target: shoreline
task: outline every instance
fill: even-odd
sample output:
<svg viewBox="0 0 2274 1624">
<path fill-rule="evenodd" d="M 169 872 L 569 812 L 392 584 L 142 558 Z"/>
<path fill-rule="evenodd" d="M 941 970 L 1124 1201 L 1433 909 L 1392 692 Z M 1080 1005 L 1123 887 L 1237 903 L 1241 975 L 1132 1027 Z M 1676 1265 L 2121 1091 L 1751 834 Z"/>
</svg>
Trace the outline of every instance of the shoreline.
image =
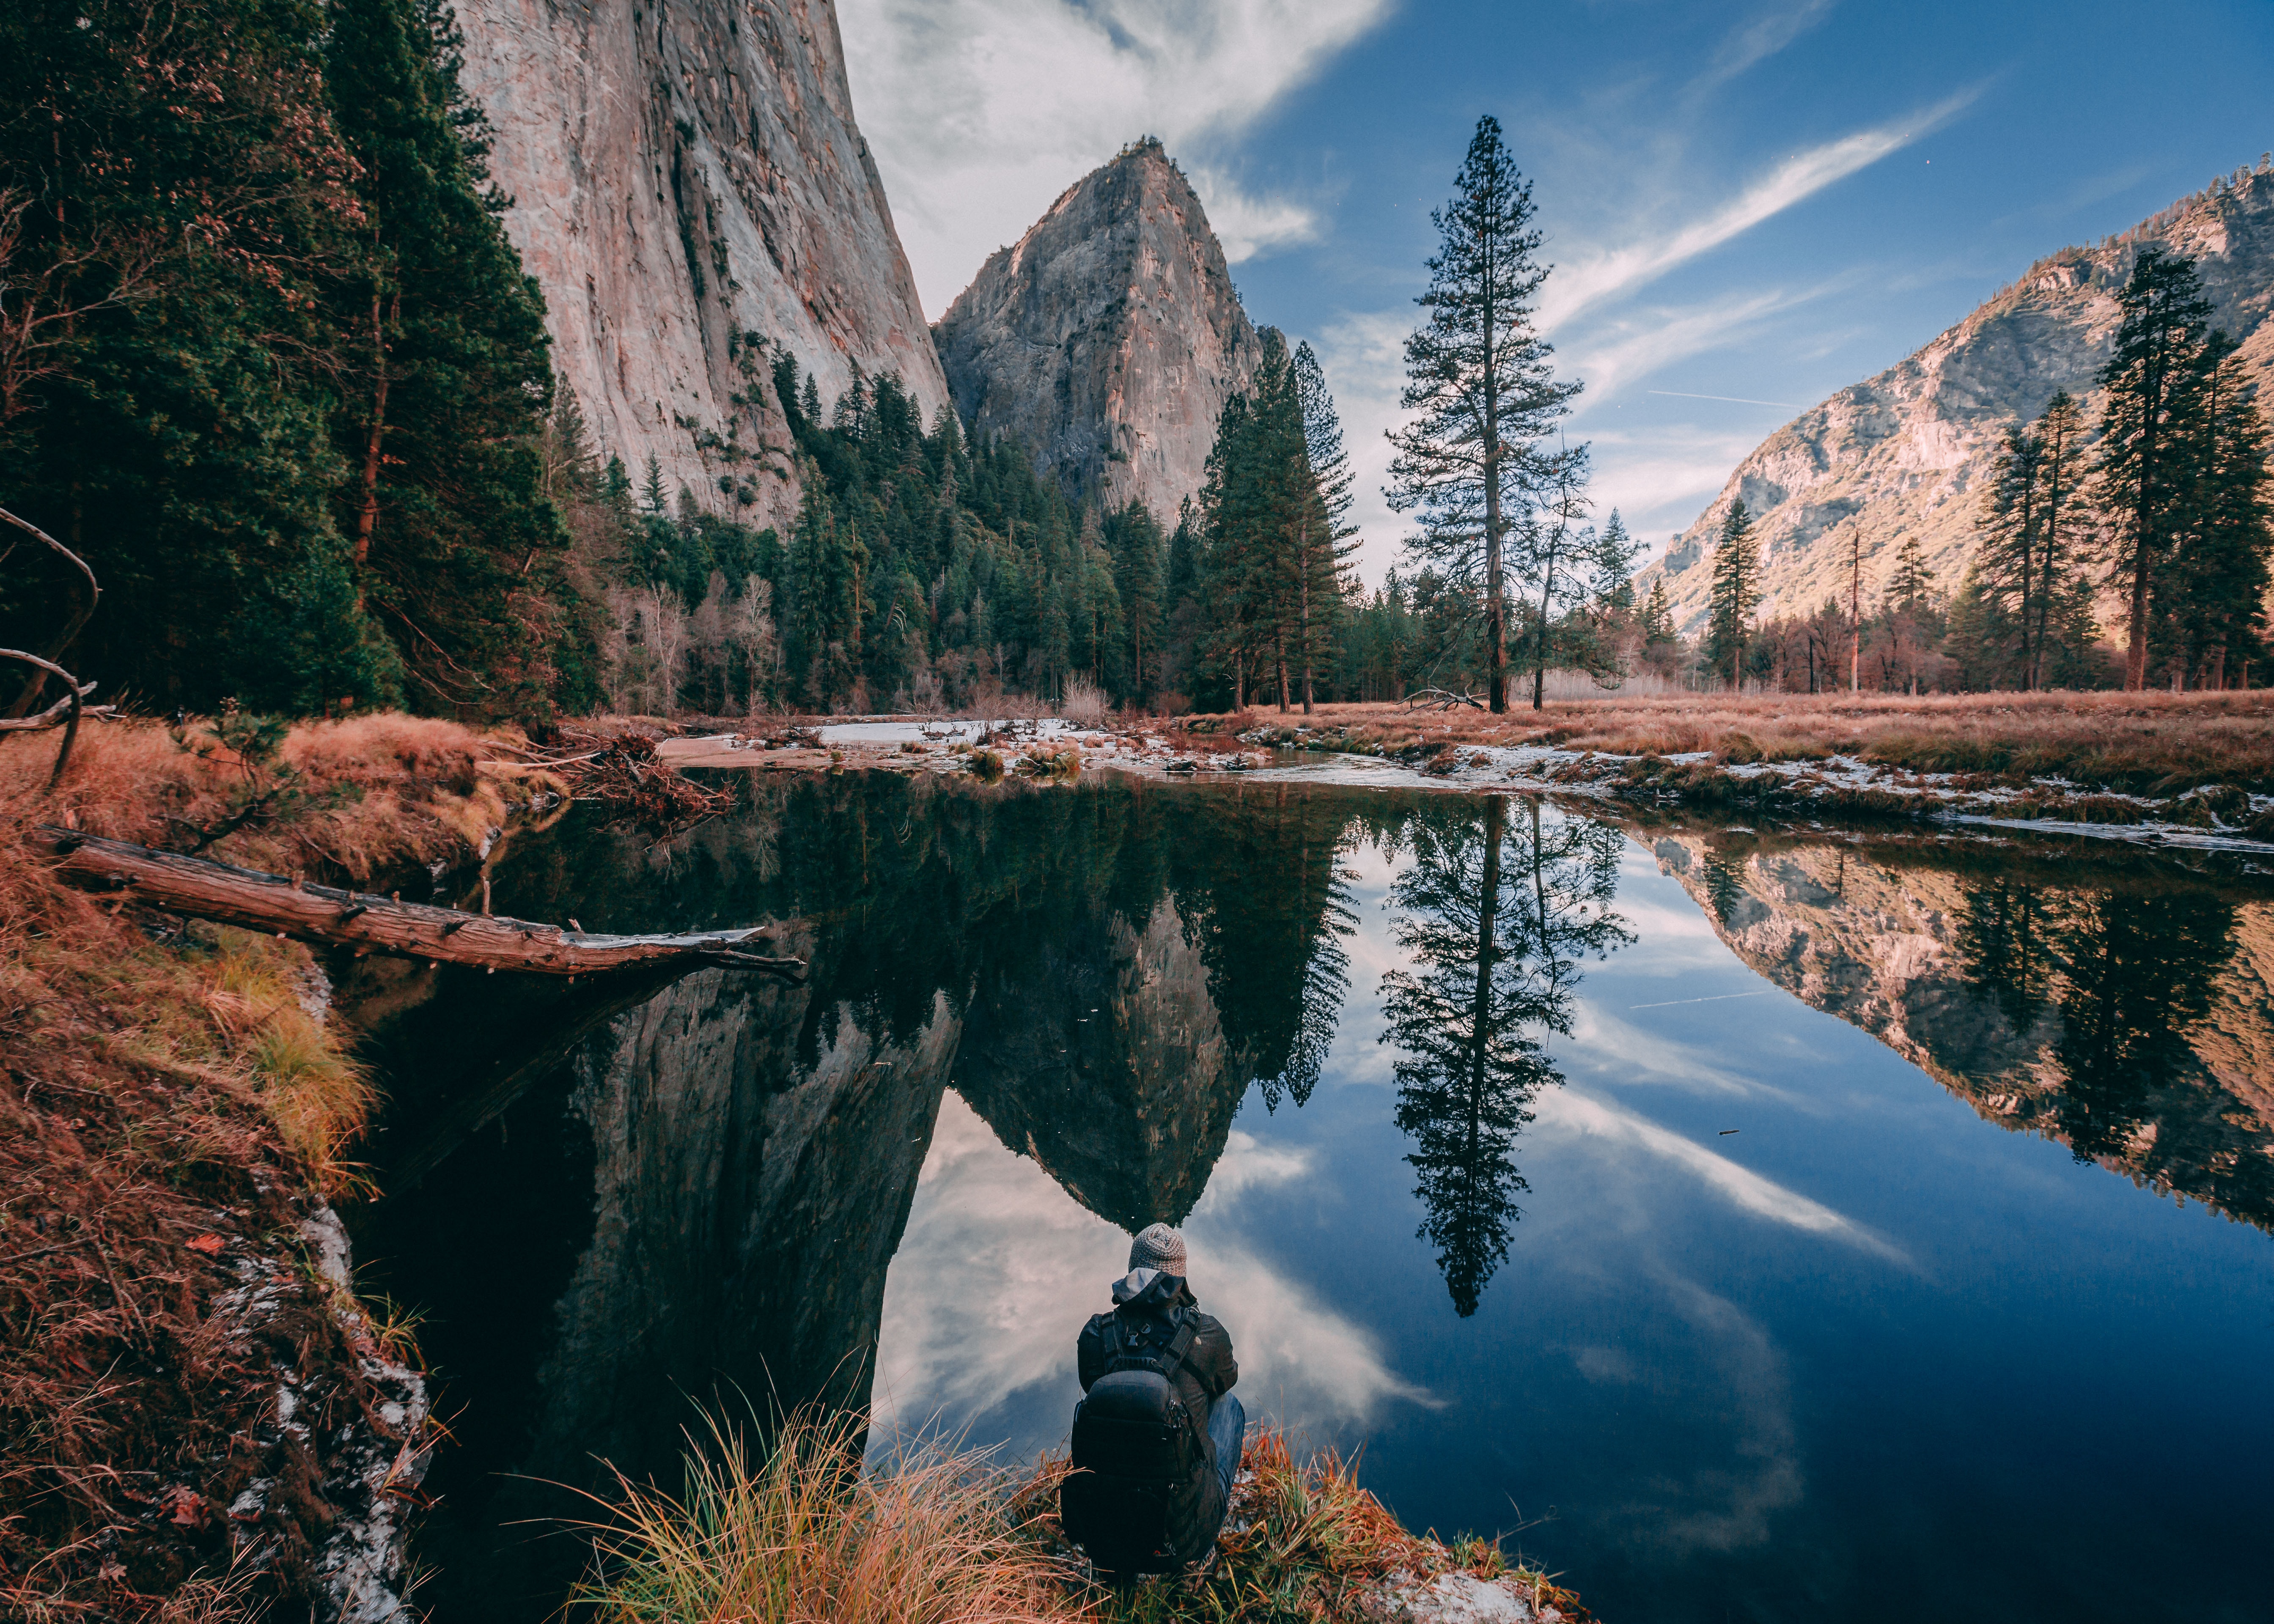
<svg viewBox="0 0 2274 1624">
<path fill-rule="evenodd" d="M 1779 749 L 1732 727 L 1710 749 L 1618 749 L 1535 737 L 1572 728 L 1571 718 L 1388 712 L 1391 707 L 1325 707 L 1309 722 L 1263 713 L 1104 721 L 892 716 L 802 718 L 749 733 L 728 730 L 660 740 L 655 753 L 675 769 L 968 774 L 984 750 L 1004 773 L 1054 780 L 1081 771 L 1112 771 L 1150 780 L 1331 782 L 1368 787 L 1558 793 L 1612 801 L 1637 810 L 1688 809 L 1811 821 L 1898 822 L 1942 828 L 2060 836 L 2274 857 L 2274 703 L 2260 706 L 2252 696 L 2215 695 L 2092 702 L 2088 710 L 2144 710 L 2160 722 L 2174 712 L 2244 710 L 2243 748 L 2191 772 L 2173 760 L 2093 775 L 2093 759 L 2082 750 L 2046 771 L 1968 771 L 1910 764 L 1903 756 L 1934 758 L 1936 741 L 1907 740 L 1908 748 Z M 1293 764 L 1290 754 L 1329 759 Z"/>
</svg>

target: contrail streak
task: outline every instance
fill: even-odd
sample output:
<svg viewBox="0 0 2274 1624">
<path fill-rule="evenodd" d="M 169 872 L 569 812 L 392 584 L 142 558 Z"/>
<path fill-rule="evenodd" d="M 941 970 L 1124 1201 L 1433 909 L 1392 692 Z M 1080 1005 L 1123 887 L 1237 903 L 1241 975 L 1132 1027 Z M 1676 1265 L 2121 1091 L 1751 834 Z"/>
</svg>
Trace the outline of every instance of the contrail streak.
<svg viewBox="0 0 2274 1624">
<path fill-rule="evenodd" d="M 1738 403 L 1756 404 L 1797 410 L 1805 409 L 1796 403 L 1756 400 L 1744 397 L 1732 397 L 1652 389 L 1645 392 L 1650 395 Z"/>
</svg>

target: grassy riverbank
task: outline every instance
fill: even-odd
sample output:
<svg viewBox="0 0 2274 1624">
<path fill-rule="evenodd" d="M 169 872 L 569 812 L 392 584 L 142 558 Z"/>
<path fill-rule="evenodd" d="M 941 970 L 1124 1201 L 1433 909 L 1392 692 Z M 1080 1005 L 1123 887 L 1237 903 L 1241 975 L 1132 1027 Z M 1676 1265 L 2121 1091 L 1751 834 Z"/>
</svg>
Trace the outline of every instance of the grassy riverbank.
<svg viewBox="0 0 2274 1624">
<path fill-rule="evenodd" d="M 324 980 L 302 946 L 169 918 L 63 887 L 23 845 L 31 827 L 52 823 L 277 871 L 365 882 L 410 864 L 466 861 L 508 823 L 512 781 L 485 767 L 501 741 L 445 722 L 380 716 L 261 730 L 244 718 L 180 733 L 145 721 L 88 727 L 60 786 L 47 789 L 52 734 L 0 743 L 0 1615 L 36 1619 L 246 1618 L 265 1600 L 310 1595 L 319 1550 L 359 1508 L 372 1455 L 415 1442 L 388 1372 L 391 1335 L 321 1268 L 302 1225 L 358 1177 L 352 1148 L 373 1102 L 369 1081 L 324 1004 Z"/>
<path fill-rule="evenodd" d="M 1677 695 L 1553 701 L 1540 713 L 1524 706 L 1499 718 L 1465 706 L 1448 711 L 1382 704 L 1322 706 L 1310 718 L 1258 710 L 1238 718 L 1186 718 L 1185 727 L 1205 740 L 1297 744 L 1397 758 L 1448 776 L 1472 769 L 1597 789 L 1633 801 L 1832 816 L 1912 816 L 1948 813 L 2111 823 L 2168 823 L 2274 841 L 2274 690 L 2243 693 L 2073 693 L 1909 696 Z"/>
<path fill-rule="evenodd" d="M 1442 1598 L 1490 1586 L 1547 1620 L 1588 1620 L 1577 1598 L 1533 1568 L 1510 1562 L 1492 1541 L 1465 1538 L 1448 1545 L 1408 1532 L 1358 1481 L 1355 1470 L 1329 1450 L 1299 1460 L 1279 1432 L 1251 1433 L 1217 1558 L 1203 1574 L 1155 1578 L 1119 1593 L 1090 1583 L 1086 1563 L 1059 1534 L 1055 1507 L 1066 1462 L 1046 1456 L 1032 1472 L 1005 1471 L 983 1455 L 928 1443 L 862 1470 L 861 1417 L 800 1416 L 785 1427 L 770 1453 L 756 1449 L 739 1429 L 718 1423 L 688 1455 L 685 1485 L 677 1495 L 625 1480 L 599 1533 L 601 1554 L 582 1597 L 601 1624 L 657 1624 L 688 1619 L 828 1619 L 838 1624 L 1276 1624 L 1284 1620 L 1430 1619 Z"/>
</svg>

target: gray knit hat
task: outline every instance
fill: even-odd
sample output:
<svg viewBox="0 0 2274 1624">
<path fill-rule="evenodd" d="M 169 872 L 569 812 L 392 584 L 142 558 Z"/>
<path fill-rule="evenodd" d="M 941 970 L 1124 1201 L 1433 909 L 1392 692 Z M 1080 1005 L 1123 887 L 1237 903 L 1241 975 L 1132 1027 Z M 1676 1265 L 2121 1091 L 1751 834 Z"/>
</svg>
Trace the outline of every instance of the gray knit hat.
<svg viewBox="0 0 2274 1624">
<path fill-rule="evenodd" d="M 1186 1251 L 1184 1240 L 1179 1233 L 1164 1223 L 1156 1222 L 1141 1231 L 1134 1237 L 1129 1257 L 1130 1269 L 1151 1268 L 1180 1277 L 1186 1274 Z"/>
</svg>

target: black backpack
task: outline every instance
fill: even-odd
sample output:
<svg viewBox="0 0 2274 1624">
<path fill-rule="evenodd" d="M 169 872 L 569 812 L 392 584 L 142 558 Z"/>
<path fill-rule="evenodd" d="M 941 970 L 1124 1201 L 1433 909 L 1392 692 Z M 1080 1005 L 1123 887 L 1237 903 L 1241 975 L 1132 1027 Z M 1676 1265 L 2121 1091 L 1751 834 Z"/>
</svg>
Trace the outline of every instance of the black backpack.
<svg viewBox="0 0 2274 1624">
<path fill-rule="evenodd" d="M 1208 1502 L 1217 1485 L 1201 1418 L 1192 1415 L 1171 1380 L 1190 1351 L 1197 1329 L 1192 1310 L 1176 1305 L 1163 1317 L 1111 1314 L 1103 1327 L 1105 1370 L 1074 1411 L 1072 1441 L 1073 1472 L 1061 1483 L 1060 1512 L 1066 1536 L 1086 1548 L 1097 1568 L 1131 1573 L 1171 1571 L 1204 1554 L 1220 1522 Z"/>
</svg>

